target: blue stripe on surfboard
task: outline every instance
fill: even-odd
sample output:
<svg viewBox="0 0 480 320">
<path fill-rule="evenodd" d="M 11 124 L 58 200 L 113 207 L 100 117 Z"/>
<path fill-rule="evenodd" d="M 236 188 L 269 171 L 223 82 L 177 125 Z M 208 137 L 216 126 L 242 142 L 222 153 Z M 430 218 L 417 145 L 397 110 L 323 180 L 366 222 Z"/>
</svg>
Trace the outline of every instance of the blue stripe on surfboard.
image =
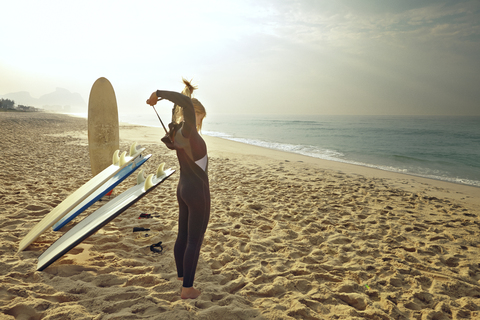
<svg viewBox="0 0 480 320">
<path fill-rule="evenodd" d="M 129 176 L 151 157 L 151 154 L 144 157 L 141 155 L 136 158 L 133 162 L 124 168 L 100 187 L 88 197 L 73 209 L 54 225 L 53 228 L 54 231 L 58 231 L 76 217 L 83 212 L 113 189 L 123 181 Z"/>
</svg>

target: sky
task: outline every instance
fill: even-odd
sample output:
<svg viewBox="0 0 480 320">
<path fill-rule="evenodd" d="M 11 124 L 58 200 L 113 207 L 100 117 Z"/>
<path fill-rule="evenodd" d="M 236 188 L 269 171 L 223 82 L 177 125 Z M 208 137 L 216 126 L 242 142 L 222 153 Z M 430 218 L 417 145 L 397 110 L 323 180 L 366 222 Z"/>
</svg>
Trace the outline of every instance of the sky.
<svg viewBox="0 0 480 320">
<path fill-rule="evenodd" d="M 54 91 L 58 87 L 80 94 L 87 103 L 92 84 L 101 76 L 109 79 L 115 90 L 120 113 L 151 113 L 144 101 L 157 89 L 179 91 L 183 90 L 182 77 L 192 80 L 199 88 L 196 95 L 210 113 L 218 114 L 419 115 L 480 115 L 480 1 L 402 0 L 240 0 L 166 1 L 160 0 L 116 1 L 96 0 L 69 1 L 3 0 L 0 22 L 0 95 L 26 90 L 35 98 Z"/>
</svg>

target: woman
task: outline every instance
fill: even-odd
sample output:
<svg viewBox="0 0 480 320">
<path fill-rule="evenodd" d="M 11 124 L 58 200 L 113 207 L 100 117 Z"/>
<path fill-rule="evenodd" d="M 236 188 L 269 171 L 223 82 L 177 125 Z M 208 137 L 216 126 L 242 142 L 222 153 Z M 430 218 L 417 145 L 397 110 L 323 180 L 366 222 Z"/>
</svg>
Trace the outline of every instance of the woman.
<svg viewBox="0 0 480 320">
<path fill-rule="evenodd" d="M 209 182 L 207 173 L 208 161 L 206 144 L 198 132 L 201 128 L 203 120 L 206 115 L 205 109 L 198 100 L 189 98 L 195 88 L 188 81 L 184 80 L 186 87 L 182 94 L 175 92 L 158 90 L 152 93 L 146 104 L 153 106 L 160 100 L 166 99 L 174 103 L 174 116 L 180 120 L 178 124 L 170 125 L 171 130 L 167 138 L 162 139 L 170 149 L 175 149 L 180 166 L 180 177 L 177 189 L 177 198 L 179 205 L 179 219 L 178 234 L 174 249 L 174 253 L 178 277 L 183 283 L 181 294 L 181 299 L 195 299 L 202 293 L 193 287 L 195 273 L 204 236 L 210 216 L 210 199 Z"/>
</svg>

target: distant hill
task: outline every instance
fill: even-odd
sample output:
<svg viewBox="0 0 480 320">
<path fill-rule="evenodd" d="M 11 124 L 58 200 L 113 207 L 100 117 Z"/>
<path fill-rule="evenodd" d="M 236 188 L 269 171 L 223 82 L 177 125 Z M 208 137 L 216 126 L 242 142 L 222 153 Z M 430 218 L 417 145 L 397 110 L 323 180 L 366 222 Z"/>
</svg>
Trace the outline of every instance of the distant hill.
<svg viewBox="0 0 480 320">
<path fill-rule="evenodd" d="M 1 96 L 0 97 L 1 98 L 7 99 L 15 101 L 16 106 L 17 105 L 25 105 L 37 107 L 38 101 L 38 99 L 32 97 L 29 92 L 24 91 L 20 91 L 22 92 L 11 93 Z"/>
<path fill-rule="evenodd" d="M 87 105 L 85 101 L 79 93 L 73 93 L 66 89 L 57 87 L 55 91 L 41 96 L 42 97 L 36 98 L 32 97 L 30 93 L 25 91 L 6 94 L 0 97 L 1 98 L 7 99 L 15 101 L 15 105 L 23 105 L 50 110 L 64 112 L 85 112 L 87 108 Z"/>
</svg>

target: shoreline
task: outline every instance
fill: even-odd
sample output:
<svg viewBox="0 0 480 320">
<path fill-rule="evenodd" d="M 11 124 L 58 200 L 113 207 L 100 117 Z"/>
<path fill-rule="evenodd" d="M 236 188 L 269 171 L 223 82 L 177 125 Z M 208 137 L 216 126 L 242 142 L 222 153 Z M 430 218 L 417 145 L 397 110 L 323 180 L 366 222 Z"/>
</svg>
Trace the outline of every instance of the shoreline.
<svg viewBox="0 0 480 320">
<path fill-rule="evenodd" d="M 388 179 L 392 182 L 396 180 L 403 182 L 394 184 L 406 191 L 413 191 L 408 188 L 423 188 L 423 186 L 428 185 L 438 190 L 436 192 L 439 197 L 451 197 L 456 200 L 463 200 L 472 205 L 480 205 L 480 187 L 440 180 L 402 173 L 383 170 L 355 164 L 350 164 L 332 160 L 327 160 L 304 155 L 257 146 L 247 144 L 222 138 L 205 135 L 202 136 L 207 143 L 209 155 L 223 157 L 221 156 L 239 157 L 247 155 L 253 156 L 252 160 L 258 157 L 270 158 L 277 161 L 289 161 L 293 163 L 301 163 L 318 166 L 325 169 L 344 172 L 350 174 L 356 174 L 374 178 Z M 163 137 L 164 133 L 162 128 L 152 127 L 140 125 L 135 125 L 127 123 L 120 123 L 120 139 L 126 141 L 134 142 L 139 141 L 144 144 L 162 144 L 157 137 Z M 134 128 L 133 133 L 122 132 L 121 128 L 125 129 Z"/>
<path fill-rule="evenodd" d="M 450 183 L 457 185 L 478 188 L 480 189 L 480 186 L 453 181 L 451 181 L 455 178 L 448 178 L 452 180 L 448 180 L 430 176 L 423 176 L 419 174 L 405 173 L 397 171 L 389 170 L 374 166 L 374 165 L 360 163 L 356 163 L 353 161 L 342 161 L 341 159 L 337 160 L 319 158 L 283 150 L 273 149 L 266 147 L 258 146 L 219 137 L 211 136 L 205 134 L 204 137 L 209 137 L 213 139 L 220 139 L 229 141 L 233 143 L 239 143 L 243 145 L 259 147 L 264 149 L 287 153 L 287 154 L 292 153 L 296 155 L 303 156 L 309 158 L 318 159 L 324 161 L 330 161 L 341 164 L 344 164 L 348 166 L 353 166 L 362 168 L 366 168 L 374 170 L 378 170 L 391 173 L 409 176 L 418 178 L 443 182 Z M 125 122 L 120 122 L 120 125 L 138 127 L 142 127 L 149 128 L 153 130 L 159 129 L 161 135 L 163 131 L 161 127 L 151 126 L 140 124 L 136 124 Z M 82 115 L 74 114 L 67 114 L 65 115 L 86 119 L 86 114 Z"/>
<path fill-rule="evenodd" d="M 480 317 L 480 214 L 478 188 L 304 156 L 207 136 L 212 210 L 197 269 L 195 287 L 203 292 L 197 300 L 180 299 L 181 283 L 177 279 L 173 250 L 177 232 L 178 206 L 176 200 L 177 174 L 41 272 L 36 272 L 37 258 L 68 229 L 104 204 L 98 202 L 59 232 L 48 230 L 24 251 L 17 253 L 19 242 L 40 220 L 69 195 L 91 178 L 88 152 L 86 119 L 56 114 L 1 114 L 0 131 L 4 137 L 0 176 L 0 312 L 1 319 L 140 319 L 328 319 L 474 319 Z M 178 169 L 175 154 L 159 143 L 163 129 L 120 124 L 120 150 L 127 150 L 133 140 L 143 145 L 152 156 L 142 167 L 147 174 L 154 172 L 159 163 Z M 114 189 L 114 197 L 136 184 L 136 177 L 131 176 Z M 165 250 L 162 254 L 151 253 L 149 246 L 160 241 Z M 140 213 L 152 213 L 156 218 L 139 220 Z M 147 232 L 133 233 L 133 227 L 150 228 Z"/>
</svg>

